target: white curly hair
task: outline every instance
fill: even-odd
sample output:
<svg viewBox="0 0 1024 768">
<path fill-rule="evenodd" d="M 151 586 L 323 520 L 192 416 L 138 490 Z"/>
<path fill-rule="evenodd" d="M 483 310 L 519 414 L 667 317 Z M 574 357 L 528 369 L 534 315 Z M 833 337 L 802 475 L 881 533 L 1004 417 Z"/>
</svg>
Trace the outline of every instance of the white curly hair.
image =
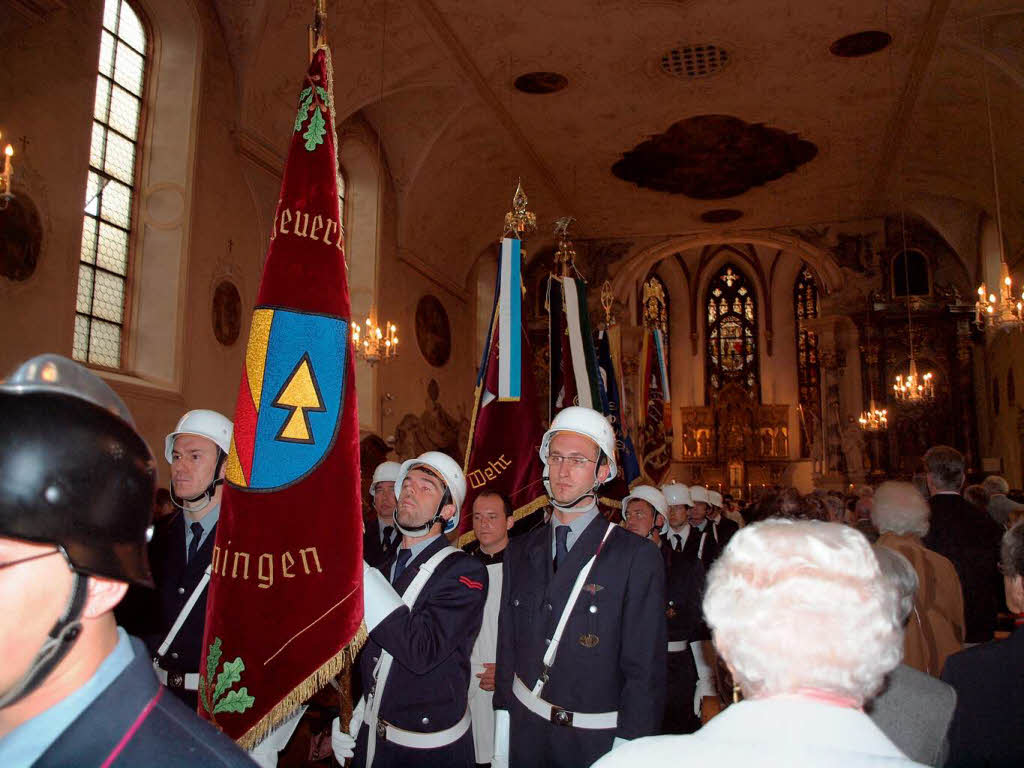
<svg viewBox="0 0 1024 768">
<path fill-rule="evenodd" d="M 843 524 L 772 519 L 739 530 L 710 571 L 703 606 L 717 648 L 748 698 L 766 697 L 815 688 L 864 702 L 880 689 L 885 675 L 901 662 L 904 635 L 898 619 L 898 596 L 881 572 L 871 546 L 860 532 Z"/>
</svg>

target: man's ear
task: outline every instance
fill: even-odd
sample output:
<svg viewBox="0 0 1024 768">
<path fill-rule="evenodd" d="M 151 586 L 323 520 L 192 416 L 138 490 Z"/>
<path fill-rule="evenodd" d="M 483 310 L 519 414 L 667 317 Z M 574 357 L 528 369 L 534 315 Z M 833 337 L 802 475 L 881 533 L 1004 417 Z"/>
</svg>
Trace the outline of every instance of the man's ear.
<svg viewBox="0 0 1024 768">
<path fill-rule="evenodd" d="M 601 465 L 597 471 L 596 477 L 599 484 L 603 484 L 607 479 L 610 472 L 610 466 L 606 460 L 601 462 Z"/>
<path fill-rule="evenodd" d="M 83 609 L 83 617 L 89 619 L 96 619 L 112 611 L 117 604 L 124 598 L 129 585 L 125 582 L 90 576 L 88 578 L 86 603 Z"/>
<path fill-rule="evenodd" d="M 514 524 L 515 520 L 513 515 L 508 515 L 510 516 L 506 516 L 506 530 L 509 531 L 511 530 Z"/>
<path fill-rule="evenodd" d="M 657 513 L 654 522 L 654 526 L 659 529 L 663 528 L 665 523 L 665 518 L 661 513 Z"/>
<path fill-rule="evenodd" d="M 454 503 L 450 503 L 445 505 L 441 512 L 441 519 L 446 522 L 452 519 L 455 513 L 456 509 Z"/>
</svg>

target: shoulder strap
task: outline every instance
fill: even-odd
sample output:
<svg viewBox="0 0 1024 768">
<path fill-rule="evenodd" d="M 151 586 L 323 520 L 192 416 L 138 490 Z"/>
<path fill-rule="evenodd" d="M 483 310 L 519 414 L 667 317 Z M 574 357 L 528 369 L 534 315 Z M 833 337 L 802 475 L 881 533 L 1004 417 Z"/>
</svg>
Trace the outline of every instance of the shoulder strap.
<svg viewBox="0 0 1024 768">
<path fill-rule="evenodd" d="M 376 728 L 383 692 L 393 661 L 393 656 L 382 648 L 374 674 L 375 681 L 369 695 L 366 721 L 369 728 L 365 768 L 371 768 L 374 758 L 376 743 Z M 438 551 L 421 566 L 402 597 L 403 603 L 411 610 L 423 588 L 443 561 L 448 557 L 461 551 L 449 545 Z"/>
<path fill-rule="evenodd" d="M 548 678 L 548 672 L 554 663 L 560 641 L 570 616 L 597 557 L 613 529 L 618 527 L 614 522 L 609 524 L 595 554 L 589 559 L 578 575 L 564 607 L 555 631 L 549 643 L 543 659 L 543 670 L 533 688 L 533 694 L 539 697 Z"/>
<path fill-rule="evenodd" d="M 157 655 L 162 657 L 167 651 L 183 625 L 189 616 L 199 598 L 205 589 L 210 579 L 212 566 L 208 565 L 203 576 L 198 583 L 189 598 L 180 611 L 175 621 L 157 652 Z"/>
</svg>

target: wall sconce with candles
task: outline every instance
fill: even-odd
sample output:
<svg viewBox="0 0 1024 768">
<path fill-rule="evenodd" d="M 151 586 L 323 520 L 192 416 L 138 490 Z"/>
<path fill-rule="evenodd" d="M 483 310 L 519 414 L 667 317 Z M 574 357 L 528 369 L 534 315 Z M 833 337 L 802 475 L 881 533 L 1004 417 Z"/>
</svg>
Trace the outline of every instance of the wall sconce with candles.
<svg viewBox="0 0 1024 768">
<path fill-rule="evenodd" d="M 992 293 L 987 293 L 987 289 L 984 283 L 979 286 L 975 322 L 979 328 L 989 328 L 994 330 L 1007 329 L 1024 329 L 1024 290 L 1018 299 L 1014 299 L 1012 291 L 1012 280 L 1009 274 L 1007 263 L 1003 262 L 1001 266 L 1002 276 L 999 299 Z"/>
<path fill-rule="evenodd" d="M 13 164 L 12 160 L 14 152 L 12 145 L 8 144 L 4 147 L 3 165 L 3 169 L 0 175 L 0 209 L 7 209 L 10 200 L 13 198 L 12 186 L 13 172 Z"/>
</svg>

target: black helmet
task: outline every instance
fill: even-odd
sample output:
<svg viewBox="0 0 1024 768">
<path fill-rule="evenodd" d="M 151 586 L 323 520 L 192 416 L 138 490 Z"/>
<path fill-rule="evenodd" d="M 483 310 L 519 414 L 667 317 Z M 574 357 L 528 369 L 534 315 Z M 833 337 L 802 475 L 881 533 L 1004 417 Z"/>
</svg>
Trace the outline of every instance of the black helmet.
<svg viewBox="0 0 1024 768">
<path fill-rule="evenodd" d="M 59 546 L 76 572 L 153 587 L 147 555 L 147 534 L 151 521 L 156 475 L 154 456 L 137 432 L 127 407 L 104 381 L 77 363 L 57 355 L 42 355 L 23 363 L 0 387 L 0 524 L 0 536 Z"/>
</svg>

